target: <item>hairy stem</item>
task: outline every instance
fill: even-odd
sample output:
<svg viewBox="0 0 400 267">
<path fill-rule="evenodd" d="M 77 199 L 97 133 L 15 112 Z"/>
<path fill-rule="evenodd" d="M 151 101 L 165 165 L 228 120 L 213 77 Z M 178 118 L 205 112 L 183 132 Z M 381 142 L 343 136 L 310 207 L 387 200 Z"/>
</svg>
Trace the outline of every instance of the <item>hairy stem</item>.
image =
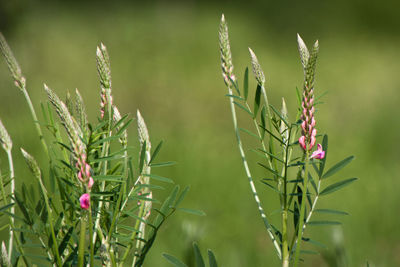
<svg viewBox="0 0 400 267">
<path fill-rule="evenodd" d="M 280 260 L 282 256 L 280 247 L 274 235 L 273 230 L 267 218 L 258 196 L 250 171 L 243 148 L 238 127 L 237 122 L 236 112 L 233 99 L 229 98 L 230 102 L 232 117 L 233 122 L 237 141 L 239 149 L 240 154 L 242 159 L 246 174 L 248 178 L 250 186 L 252 192 L 258 208 L 260 215 L 263 220 L 268 233 L 273 242 L 275 248 L 278 254 L 278 258 L 279 256 Z M 232 95 L 232 90 L 228 85 L 229 94 Z"/>
</svg>

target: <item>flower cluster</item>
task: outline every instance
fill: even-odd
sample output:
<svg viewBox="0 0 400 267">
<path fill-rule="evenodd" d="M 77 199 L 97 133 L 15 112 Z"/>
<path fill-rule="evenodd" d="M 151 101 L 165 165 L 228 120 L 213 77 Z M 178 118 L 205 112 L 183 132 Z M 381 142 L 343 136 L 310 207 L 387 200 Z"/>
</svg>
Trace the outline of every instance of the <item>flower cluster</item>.
<svg viewBox="0 0 400 267">
<path fill-rule="evenodd" d="M 299 139 L 299 143 L 304 150 L 311 150 L 314 146 L 316 141 L 316 137 L 317 131 L 315 127 L 316 122 L 314 116 L 315 109 L 314 106 L 314 100 L 313 89 L 307 90 L 307 87 L 303 92 L 303 97 L 302 106 L 303 110 L 301 119 L 303 120 L 301 125 L 302 129 L 302 135 Z"/>
</svg>

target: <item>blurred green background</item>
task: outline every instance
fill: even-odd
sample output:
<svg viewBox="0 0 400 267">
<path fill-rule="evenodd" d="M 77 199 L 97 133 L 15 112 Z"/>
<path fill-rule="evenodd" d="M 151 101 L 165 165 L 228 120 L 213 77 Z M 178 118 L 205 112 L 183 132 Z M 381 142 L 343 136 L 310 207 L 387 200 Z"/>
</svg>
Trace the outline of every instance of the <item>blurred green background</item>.
<svg viewBox="0 0 400 267">
<path fill-rule="evenodd" d="M 400 100 L 400 22 L 398 18 L 399 2 L 393 1 L 302 1 L 148 1 L 144 3 L 139 1 L 41 1 L 0 1 L 0 29 L 8 40 L 27 78 L 28 89 L 37 109 L 46 98 L 43 86 L 44 81 L 61 95 L 78 88 L 86 101 L 92 122 L 99 116 L 99 84 L 96 71 L 95 48 L 102 41 L 107 47 L 111 57 L 114 100 L 122 113 L 134 114 L 139 108 L 146 121 L 154 144 L 165 139 L 160 159 L 177 161 L 178 165 L 155 171 L 170 177 L 182 186 L 191 185 L 191 190 L 183 206 L 205 210 L 207 217 L 198 217 L 180 213 L 169 221 L 162 230 L 154 248 L 145 262 L 145 266 L 169 266 L 160 254 L 165 251 L 182 259 L 188 258 L 191 242 L 196 239 L 202 249 L 212 248 L 222 266 L 278 266 L 278 261 L 252 198 L 237 149 L 225 87 L 221 76 L 217 34 L 220 17 L 223 12 L 228 22 L 236 74 L 241 81 L 245 67 L 250 65 L 247 46 L 255 51 L 267 77 L 267 87 L 270 103 L 280 107 L 281 96 L 285 97 L 292 119 L 296 111 L 295 87 L 302 87 L 302 70 L 297 50 L 296 33 L 300 33 L 309 47 L 317 37 L 320 42 L 320 54 L 317 68 L 316 95 L 328 91 L 317 114 L 317 126 L 320 132 L 328 133 L 330 138 L 328 166 L 349 155 L 355 155 L 357 159 L 334 179 L 356 177 L 361 178 L 350 187 L 320 200 L 319 207 L 344 210 L 352 215 L 341 218 L 343 226 L 336 228 L 307 228 L 307 235 L 329 246 L 319 250 L 322 255 L 306 256 L 306 266 L 345 266 L 328 260 L 344 247 L 347 266 L 366 266 L 367 259 L 373 266 L 400 266 L 400 193 L 398 139 L 400 132 L 399 106 Z M 18 179 L 29 181 L 25 165 L 17 149 L 22 146 L 40 158 L 40 145 L 23 96 L 14 86 L 3 59 L 0 61 L 0 116 L 13 138 Z M 274 194 L 258 183 L 262 201 L 269 213 L 278 206 Z M 2 154 L 1 168 L 6 169 L 7 164 Z M 131 136 L 136 137 L 136 129 L 131 127 Z M 252 78 L 250 88 L 256 87 Z M 131 144 L 137 146 L 135 139 L 131 139 Z"/>
</svg>

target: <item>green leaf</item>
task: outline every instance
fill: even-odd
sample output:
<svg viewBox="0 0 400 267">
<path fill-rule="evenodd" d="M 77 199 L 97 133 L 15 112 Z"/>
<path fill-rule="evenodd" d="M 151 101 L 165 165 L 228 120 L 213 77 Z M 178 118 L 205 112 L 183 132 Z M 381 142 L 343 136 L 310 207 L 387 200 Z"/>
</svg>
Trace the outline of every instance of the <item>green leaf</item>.
<svg viewBox="0 0 400 267">
<path fill-rule="evenodd" d="M 241 104 L 235 101 L 232 102 L 240 108 L 247 112 L 249 115 L 253 117 L 253 113 L 248 109 Z"/>
<path fill-rule="evenodd" d="M 121 175 L 99 175 L 97 176 L 93 176 L 93 179 L 96 181 L 100 181 L 117 182 L 123 182 L 122 177 Z"/>
<path fill-rule="evenodd" d="M 195 243 L 194 241 L 193 246 L 195 257 L 196 267 L 205 267 L 205 264 L 200 251 L 198 246 L 196 242 Z"/>
<path fill-rule="evenodd" d="M 170 161 L 169 162 L 155 163 L 150 164 L 150 167 L 154 168 L 159 167 L 171 166 L 176 164 L 176 162 Z"/>
<path fill-rule="evenodd" d="M 156 157 L 162 146 L 163 142 L 164 141 L 160 141 L 158 145 L 156 147 L 152 155 L 151 154 L 151 158 L 149 164 L 151 164 Z"/>
<path fill-rule="evenodd" d="M 186 267 L 188 266 L 175 257 L 171 255 L 166 253 L 162 253 L 162 255 L 165 259 L 176 267 Z"/>
<path fill-rule="evenodd" d="M 327 178 L 331 176 L 343 168 L 347 165 L 356 157 L 353 156 L 351 156 L 339 162 L 329 169 L 322 177 L 323 179 Z"/>
<path fill-rule="evenodd" d="M 142 173 L 144 164 L 145 162 L 146 146 L 147 148 L 146 141 L 144 141 L 142 147 L 141 145 L 141 149 L 139 161 L 139 173 Z"/>
<path fill-rule="evenodd" d="M 175 182 L 172 179 L 160 176 L 153 174 L 144 174 L 141 176 L 146 176 L 151 178 L 152 179 L 160 181 L 169 183 L 173 184 Z"/>
<path fill-rule="evenodd" d="M 8 204 L 4 206 L 0 207 L 0 212 L 1 212 L 8 209 L 9 208 L 15 205 L 15 203 L 12 203 Z"/>
<path fill-rule="evenodd" d="M 190 188 L 189 186 L 186 186 L 182 192 L 178 197 L 174 205 L 175 208 L 177 208 L 181 202 L 182 202 Z"/>
<path fill-rule="evenodd" d="M 211 250 L 209 250 L 207 251 L 209 260 L 209 266 L 212 267 L 218 267 L 218 266 L 215 256 Z"/>
<path fill-rule="evenodd" d="M 337 214 L 338 215 L 350 215 L 346 212 L 337 210 L 329 209 L 318 209 L 314 210 L 314 212 L 319 213 Z"/>
<path fill-rule="evenodd" d="M 324 244 L 318 241 L 316 241 L 312 239 L 304 237 L 301 239 L 305 242 L 309 242 L 311 244 L 321 248 L 326 248 L 328 247 Z"/>
<path fill-rule="evenodd" d="M 330 185 L 325 188 L 325 189 L 320 192 L 320 195 L 326 195 L 336 191 L 348 185 L 358 179 L 356 178 L 351 178 L 344 180 Z"/>
<path fill-rule="evenodd" d="M 71 226 L 68 230 L 58 248 L 59 254 L 62 255 L 64 251 L 67 246 L 70 239 L 72 235 L 72 232 L 74 228 Z"/>
<path fill-rule="evenodd" d="M 319 253 L 320 252 L 309 250 L 301 250 L 300 252 L 301 254 L 305 254 L 318 255 Z"/>
<path fill-rule="evenodd" d="M 204 216 L 206 215 L 205 212 L 204 212 L 200 210 L 191 209 L 183 208 L 177 208 L 178 211 L 180 211 L 195 215 L 200 216 Z"/>
<path fill-rule="evenodd" d="M 282 122 L 283 122 L 289 127 L 290 127 L 289 124 L 279 111 L 272 105 L 270 103 L 269 107 L 270 106 L 274 112 L 275 113 L 278 115 Z"/>
<path fill-rule="evenodd" d="M 244 101 L 244 99 L 242 97 L 234 95 L 228 94 L 227 94 L 224 96 L 231 97 L 240 101 Z"/>
<path fill-rule="evenodd" d="M 260 140 L 260 137 L 254 133 L 248 130 L 243 128 L 239 128 L 239 130 L 248 134 L 254 137 L 258 140 Z"/>
<path fill-rule="evenodd" d="M 253 118 L 256 118 L 258 111 L 260 107 L 261 97 L 261 86 L 259 85 L 257 85 L 257 89 L 256 90 L 254 104 L 253 113 L 253 115 L 254 113 Z"/>
<path fill-rule="evenodd" d="M 268 183 L 265 181 L 261 180 L 261 182 L 270 188 L 274 191 L 278 193 L 279 194 L 281 194 L 281 192 L 276 188 L 272 185 Z"/>
<path fill-rule="evenodd" d="M 248 86 L 249 88 L 248 83 L 248 67 L 246 67 L 244 75 L 243 89 L 244 93 L 244 99 L 247 100 L 248 96 Z"/>
<path fill-rule="evenodd" d="M 265 122 L 266 114 L 266 109 L 263 105 L 263 108 L 261 110 L 261 131 L 262 129 L 261 134 L 261 139 L 263 140 L 265 136 L 265 130 L 264 130 L 266 127 L 266 120 Z"/>
<path fill-rule="evenodd" d="M 329 225 L 340 225 L 343 223 L 336 221 L 324 221 L 320 220 L 322 221 L 311 221 L 306 224 L 316 226 Z"/>
</svg>

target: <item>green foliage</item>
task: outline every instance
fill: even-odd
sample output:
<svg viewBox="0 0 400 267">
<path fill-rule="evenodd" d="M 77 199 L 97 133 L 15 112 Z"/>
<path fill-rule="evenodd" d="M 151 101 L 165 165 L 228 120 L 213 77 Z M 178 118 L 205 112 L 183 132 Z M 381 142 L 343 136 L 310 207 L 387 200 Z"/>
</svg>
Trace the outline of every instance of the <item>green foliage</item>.
<svg viewBox="0 0 400 267">
<path fill-rule="evenodd" d="M 179 207 L 188 191 L 188 187 L 181 191 L 177 184 L 164 200 L 158 200 L 159 191 L 165 188 L 156 183 L 174 183 L 170 178 L 160 176 L 152 173 L 152 168 L 172 165 L 173 162 L 155 162 L 157 155 L 161 152 L 162 140 L 152 152 L 149 133 L 143 118 L 138 111 L 138 138 L 140 149 L 137 155 L 131 153 L 128 143 L 127 128 L 132 121 L 128 115 L 122 116 L 112 102 L 111 89 L 111 71 L 108 52 L 102 43 L 97 49 L 97 65 L 102 93 L 100 118 L 94 123 L 88 122 L 83 98 L 77 90 L 75 99 L 68 93 L 65 104 L 55 92 L 45 85 L 50 102 L 41 106 L 45 123 L 41 125 L 49 131 L 51 140 L 44 140 L 39 125 L 38 134 L 42 141 L 43 149 L 48 157 L 48 164 L 40 167 L 33 157 L 21 148 L 23 156 L 36 181 L 33 185 L 23 182 L 20 188 L 7 194 L 5 189 L 8 184 L 13 182 L 12 158 L 10 157 L 10 177 L 1 177 L 0 184 L 2 204 L 0 208 L 0 215 L 7 215 L 11 222 L 5 226 L 11 228 L 10 245 L 8 252 L 3 242 L 1 266 L 20 265 L 22 259 L 26 266 L 31 266 L 31 262 L 38 265 L 77 266 L 90 265 L 125 266 L 128 261 L 132 261 L 132 266 L 142 266 L 148 253 L 154 244 L 160 228 L 177 210 L 204 216 L 203 212 Z M 30 102 L 19 67 L 2 35 L 0 35 L 0 46 L 15 80 Z M 9 156 L 11 155 L 11 141 L 2 123 L 1 140 Z M 53 105 L 59 121 L 55 119 L 49 103 Z M 85 195 L 89 196 L 88 204 L 84 204 L 82 199 Z M 32 106 L 32 114 L 35 119 L 36 115 Z M 17 245 L 11 246 L 14 239 Z M 61 132 L 64 127 L 65 133 Z"/>
</svg>

